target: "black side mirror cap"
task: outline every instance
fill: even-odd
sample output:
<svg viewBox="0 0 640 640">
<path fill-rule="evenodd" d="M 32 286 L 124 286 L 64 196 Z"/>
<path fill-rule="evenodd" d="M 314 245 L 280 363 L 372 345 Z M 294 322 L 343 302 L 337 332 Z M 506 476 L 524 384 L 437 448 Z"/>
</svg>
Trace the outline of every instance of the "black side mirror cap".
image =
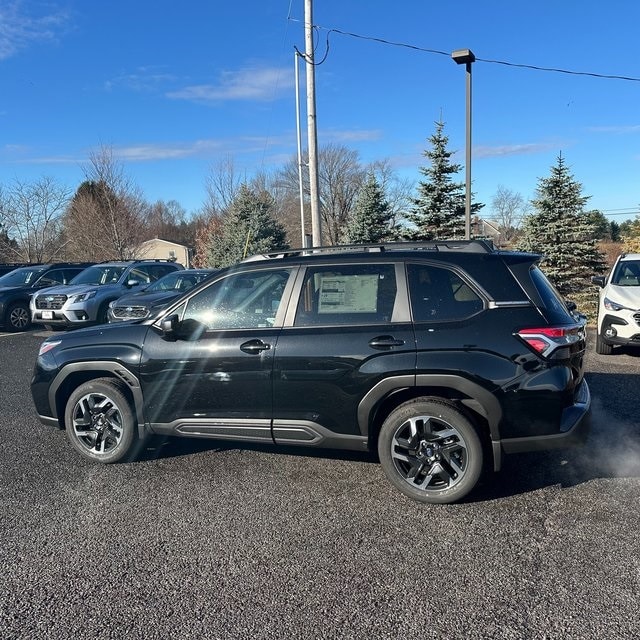
<svg viewBox="0 0 640 640">
<path fill-rule="evenodd" d="M 592 276 L 591 281 L 593 284 L 597 285 L 602 288 L 604 288 L 606 283 L 606 279 L 605 276 Z"/>
</svg>

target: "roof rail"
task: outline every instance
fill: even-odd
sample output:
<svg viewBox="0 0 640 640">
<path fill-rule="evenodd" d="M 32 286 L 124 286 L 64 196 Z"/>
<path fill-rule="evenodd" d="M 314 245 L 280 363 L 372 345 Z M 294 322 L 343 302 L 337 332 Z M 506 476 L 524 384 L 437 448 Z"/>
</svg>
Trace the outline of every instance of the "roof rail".
<svg viewBox="0 0 640 640">
<path fill-rule="evenodd" d="M 267 253 L 257 254 L 247 258 L 242 262 L 310 255 L 326 255 L 338 253 L 382 253 L 392 251 L 425 251 L 448 252 L 490 253 L 494 251 L 492 243 L 486 240 L 436 240 L 428 241 L 392 242 L 373 244 L 356 244 L 277 250 Z"/>
</svg>

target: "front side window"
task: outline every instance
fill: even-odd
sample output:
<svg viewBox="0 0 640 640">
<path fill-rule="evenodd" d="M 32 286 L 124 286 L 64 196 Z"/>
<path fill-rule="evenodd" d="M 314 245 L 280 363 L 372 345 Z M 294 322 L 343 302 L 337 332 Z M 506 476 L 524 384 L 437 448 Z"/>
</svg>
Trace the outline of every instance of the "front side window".
<svg viewBox="0 0 640 640">
<path fill-rule="evenodd" d="M 372 265 L 342 265 L 307 268 L 295 320 L 295 326 L 372 324 L 390 322 L 392 318 L 397 292 L 394 264 L 376 264 Z"/>
<path fill-rule="evenodd" d="M 36 284 L 37 287 L 47 287 L 54 286 L 60 284 L 66 284 L 65 275 L 63 271 L 64 270 L 56 269 L 48 272 L 39 279 Z"/>
<path fill-rule="evenodd" d="M 449 269 L 425 264 L 411 264 L 407 265 L 409 289 L 414 322 L 434 322 L 460 320 L 469 317 L 483 309 L 483 301 L 473 289 L 457 274 Z"/>
<path fill-rule="evenodd" d="M 207 288 L 199 292 L 188 301 L 182 320 L 194 321 L 204 325 L 206 331 L 230 329 L 253 329 L 273 326 L 282 302 L 282 297 L 290 275 L 290 269 L 277 269 L 234 274 L 215 282 Z"/>
</svg>

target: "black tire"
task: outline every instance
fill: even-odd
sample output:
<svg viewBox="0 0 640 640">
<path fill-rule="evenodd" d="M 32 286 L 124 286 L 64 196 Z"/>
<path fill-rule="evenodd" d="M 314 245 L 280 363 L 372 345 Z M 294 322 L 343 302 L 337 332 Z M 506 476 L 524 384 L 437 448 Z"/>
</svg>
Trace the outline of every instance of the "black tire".
<svg viewBox="0 0 640 640">
<path fill-rule="evenodd" d="M 82 456 L 91 460 L 106 463 L 120 462 L 132 458 L 136 449 L 137 429 L 133 411 L 129 401 L 122 391 L 118 383 L 108 378 L 100 378 L 82 384 L 69 396 L 65 411 L 65 422 L 68 440 Z"/>
<path fill-rule="evenodd" d="M 599 333 L 597 333 L 596 338 L 596 342 L 595 349 L 597 354 L 604 355 L 611 355 L 613 352 L 613 346 L 605 342 L 601 337 Z"/>
<path fill-rule="evenodd" d="M 384 471 L 394 486 L 411 499 L 424 503 L 447 504 L 463 499 L 477 485 L 483 469 L 483 448 L 479 436 L 470 419 L 448 401 L 431 398 L 419 398 L 402 404 L 392 412 L 383 423 L 378 440 L 378 453 Z"/>
<path fill-rule="evenodd" d="M 99 308 L 96 318 L 96 324 L 104 324 L 108 323 L 108 302 L 104 302 Z"/>
<path fill-rule="evenodd" d="M 7 310 L 5 320 L 6 320 L 5 325 L 8 331 L 13 332 L 19 332 L 26 331 L 31 325 L 31 316 L 28 304 L 20 302 L 17 302 L 10 305 Z"/>
</svg>

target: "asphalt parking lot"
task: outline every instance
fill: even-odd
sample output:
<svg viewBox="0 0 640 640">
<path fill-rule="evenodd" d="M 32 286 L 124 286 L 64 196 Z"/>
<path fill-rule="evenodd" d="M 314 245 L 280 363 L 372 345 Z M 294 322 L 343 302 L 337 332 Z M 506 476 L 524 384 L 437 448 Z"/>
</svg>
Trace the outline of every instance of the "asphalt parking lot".
<svg viewBox="0 0 640 640">
<path fill-rule="evenodd" d="M 80 459 L 66 443 L 64 434 L 42 426 L 35 418 L 28 389 L 33 361 L 44 334 L 35 331 L 16 335 L 0 334 L 0 454 L 1 522 L 0 638 L 163 638 L 640 638 L 640 421 L 638 417 L 640 351 L 598 357 L 590 344 L 587 372 L 594 400 L 593 434 L 581 449 L 514 456 L 507 460 L 503 471 L 465 503 L 447 506 L 417 505 L 392 489 L 374 459 L 360 454 L 298 452 L 184 440 L 154 441 L 138 463 L 98 467 Z"/>
</svg>

